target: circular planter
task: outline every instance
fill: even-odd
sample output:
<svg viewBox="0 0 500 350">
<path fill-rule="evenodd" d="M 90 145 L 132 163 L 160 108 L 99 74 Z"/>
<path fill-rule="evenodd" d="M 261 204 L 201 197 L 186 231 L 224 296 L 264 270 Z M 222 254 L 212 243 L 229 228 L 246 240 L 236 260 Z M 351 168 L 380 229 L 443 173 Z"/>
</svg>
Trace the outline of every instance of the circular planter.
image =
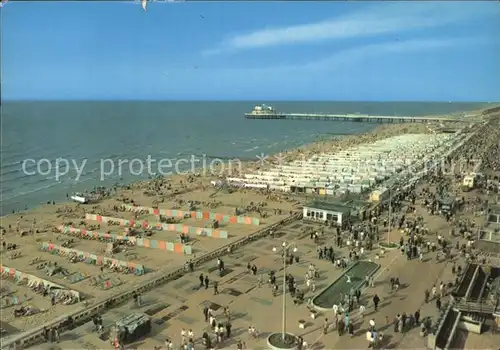
<svg viewBox="0 0 500 350">
<path fill-rule="evenodd" d="M 378 245 L 379 247 L 384 249 L 389 250 L 399 249 L 399 244 L 392 242 L 380 242 Z"/>
<path fill-rule="evenodd" d="M 267 340 L 267 344 L 269 349 L 276 350 L 293 350 L 297 349 L 297 337 L 290 333 L 285 333 L 285 338 L 283 341 L 282 333 L 273 333 L 268 336 Z"/>
</svg>

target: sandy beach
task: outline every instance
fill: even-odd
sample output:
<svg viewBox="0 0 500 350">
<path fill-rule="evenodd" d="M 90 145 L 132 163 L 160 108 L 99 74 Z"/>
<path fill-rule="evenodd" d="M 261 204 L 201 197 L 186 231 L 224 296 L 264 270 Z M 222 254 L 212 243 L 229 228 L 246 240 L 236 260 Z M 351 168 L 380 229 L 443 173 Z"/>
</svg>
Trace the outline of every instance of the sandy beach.
<svg viewBox="0 0 500 350">
<path fill-rule="evenodd" d="M 82 301 L 86 302 L 125 290 L 138 283 L 148 280 L 154 272 L 167 266 L 180 267 L 192 258 L 206 253 L 283 219 L 300 208 L 305 198 L 278 192 L 269 193 L 243 189 L 228 191 L 215 189 L 210 182 L 222 178 L 226 173 L 201 175 L 187 174 L 129 184 L 117 189 L 112 195 L 98 203 L 83 205 L 69 202 L 44 205 L 40 207 L 2 217 L 3 236 L 2 263 L 9 268 L 49 281 L 80 293 Z M 160 217 L 147 213 L 136 213 L 122 209 L 123 204 L 132 204 L 136 206 L 192 211 L 210 212 L 233 216 L 237 209 L 242 215 L 260 219 L 260 226 L 221 222 L 218 229 L 228 232 L 228 239 L 191 235 L 188 243 L 192 249 L 192 255 L 186 255 L 152 247 L 141 247 L 136 245 L 118 244 L 110 252 L 107 248 L 111 241 L 83 238 L 77 234 L 62 233 L 57 227 L 61 225 L 81 229 L 122 236 L 132 235 L 126 228 L 86 219 L 86 213 L 128 220 L 146 220 L 150 223 L 158 222 Z M 17 305 L 7 305 L 3 310 L 3 320 L 18 330 L 26 330 L 81 307 L 81 302 L 63 306 L 59 301 L 52 305 L 50 299 L 4 276 L 4 290 L 2 294 L 17 295 Z M 369 133 L 316 142 L 286 152 L 286 161 L 307 158 L 316 153 L 333 153 L 357 144 L 372 142 L 392 136 L 411 133 L 429 133 L 440 125 L 416 124 L 384 124 Z M 115 272 L 113 268 L 98 266 L 92 263 L 70 261 L 72 256 L 53 251 L 42 251 L 40 247 L 44 244 L 61 246 L 87 253 L 142 265 L 147 269 L 143 275 Z M 181 242 L 180 232 L 135 229 L 133 235 L 159 241 Z M 213 220 L 189 217 L 168 219 L 177 224 L 202 228 L 211 228 Z M 272 166 L 274 161 L 270 156 L 268 163 L 250 162 L 243 163 L 242 171 L 247 172 Z M 12 310 L 21 306 L 36 308 L 41 311 L 32 316 L 14 317 Z M 58 267 L 57 272 L 50 276 L 54 266 Z M 7 250 L 6 245 L 16 248 Z"/>
</svg>

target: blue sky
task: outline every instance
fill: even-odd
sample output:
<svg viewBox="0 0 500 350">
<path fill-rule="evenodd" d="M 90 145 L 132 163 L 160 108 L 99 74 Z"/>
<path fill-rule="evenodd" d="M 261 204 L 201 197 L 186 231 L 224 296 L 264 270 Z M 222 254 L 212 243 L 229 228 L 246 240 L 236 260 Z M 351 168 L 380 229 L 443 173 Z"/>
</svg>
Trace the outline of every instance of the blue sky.
<svg viewBox="0 0 500 350">
<path fill-rule="evenodd" d="M 500 3 L 496 2 L 413 2 L 214 2 L 150 3 L 145 13 L 138 3 L 102 2 L 62 3 L 10 2 L 2 8 L 2 93 L 4 99 L 120 99 L 306 100 L 441 101 L 500 101 Z"/>
</svg>

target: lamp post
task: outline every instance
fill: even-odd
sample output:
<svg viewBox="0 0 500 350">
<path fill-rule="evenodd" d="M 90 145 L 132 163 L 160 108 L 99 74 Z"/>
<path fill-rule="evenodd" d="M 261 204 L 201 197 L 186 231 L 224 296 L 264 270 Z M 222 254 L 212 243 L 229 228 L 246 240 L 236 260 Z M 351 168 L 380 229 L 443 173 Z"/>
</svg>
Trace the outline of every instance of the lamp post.
<svg viewBox="0 0 500 350">
<path fill-rule="evenodd" d="M 282 307 L 282 340 L 285 344 L 286 336 L 286 263 L 287 253 L 289 249 L 293 247 L 292 251 L 297 253 L 298 249 L 294 244 L 290 244 L 286 242 L 282 242 L 283 265 L 283 284 Z M 273 246 L 272 251 L 276 253 L 279 250 Z"/>
</svg>

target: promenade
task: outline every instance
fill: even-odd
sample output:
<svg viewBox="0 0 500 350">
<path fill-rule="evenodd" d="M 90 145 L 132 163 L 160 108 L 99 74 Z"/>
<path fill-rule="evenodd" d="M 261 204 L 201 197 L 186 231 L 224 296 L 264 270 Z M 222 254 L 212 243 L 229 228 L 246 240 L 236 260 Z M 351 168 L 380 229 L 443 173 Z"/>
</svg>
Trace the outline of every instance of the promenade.
<svg viewBox="0 0 500 350">
<path fill-rule="evenodd" d="M 215 312 L 217 320 L 225 320 L 223 308 L 228 307 L 231 313 L 232 337 L 221 344 L 223 348 L 236 348 L 237 341 L 243 341 L 250 349 L 269 349 L 266 340 L 268 334 L 281 330 L 282 304 L 281 289 L 275 298 L 267 282 L 268 274 L 272 269 L 277 272 L 277 284 L 281 286 L 283 277 L 282 258 L 271 250 L 273 246 L 279 246 L 283 240 L 294 242 L 300 249 L 297 253 L 301 260 L 289 266 L 287 272 L 295 277 L 300 289 L 306 293 L 306 299 L 312 297 L 342 275 L 345 270 L 336 267 L 328 260 L 318 259 L 316 251 L 317 245 L 302 233 L 304 227 L 309 225 L 295 222 L 280 230 L 281 237 L 258 240 L 230 256 L 223 258 L 228 273 L 222 278 L 218 276 L 213 262 L 200 266 L 192 273 L 142 295 L 143 304 L 139 307 L 131 301 L 102 314 L 105 330 L 101 336 L 93 330 L 93 324 L 89 322 L 69 332 L 62 333 L 57 349 L 76 348 L 97 349 L 110 348 L 110 341 L 107 331 L 115 321 L 134 311 L 149 314 L 153 319 L 153 329 L 149 337 L 131 345 L 137 348 L 148 349 L 164 346 L 165 339 L 171 339 L 176 348 L 182 343 L 181 330 L 194 330 L 196 346 L 201 347 L 200 338 L 203 332 L 212 333 L 203 315 L 203 306 L 210 306 Z M 302 336 L 311 348 L 362 348 L 367 346 L 363 332 L 369 319 L 374 318 L 378 325 L 385 325 L 386 316 L 392 320 L 400 312 L 412 313 L 419 309 L 425 317 L 437 318 L 439 314 L 433 303 L 423 306 L 424 290 L 443 279 L 451 280 L 450 267 L 447 263 L 423 263 L 416 260 L 409 262 L 397 249 L 376 261 L 382 265 L 375 277 L 375 287 L 363 291 L 362 302 L 367 308 L 364 320 L 359 318 L 357 312 L 353 312 L 353 321 L 356 325 L 356 335 L 352 338 L 345 336 L 339 337 L 334 328 L 326 336 L 321 329 L 325 318 L 332 318 L 334 314 L 320 311 L 316 320 L 311 319 L 307 308 L 303 305 L 295 305 L 291 296 L 286 297 L 287 331 Z M 407 334 L 386 334 L 389 345 L 400 346 L 403 336 L 410 347 L 420 347 L 424 340 L 418 336 L 418 327 Z M 316 282 L 316 293 L 306 289 L 304 277 L 310 263 L 315 264 L 320 274 Z M 208 289 L 199 288 L 198 276 L 202 273 L 219 284 L 219 294 L 215 295 L 212 284 Z M 389 280 L 393 276 L 400 276 L 404 288 L 395 295 L 391 290 Z M 379 312 L 374 312 L 370 299 L 376 293 L 382 298 Z M 349 247 L 335 248 L 335 254 L 340 257 L 348 255 Z M 319 241 L 320 246 L 328 243 L 333 231 L 325 234 Z M 247 263 L 257 266 L 258 272 L 256 276 L 246 270 Z M 250 337 L 247 330 L 253 326 L 259 333 L 257 338 Z M 38 348 L 47 349 L 53 348 L 55 344 L 42 344 Z M 305 329 L 299 328 L 299 320 L 306 320 Z M 263 285 L 258 287 L 259 274 L 263 276 Z M 365 257 L 373 260 L 375 252 Z M 319 230 L 321 226 L 311 225 Z M 394 232 L 395 240 L 399 236 Z"/>
</svg>

